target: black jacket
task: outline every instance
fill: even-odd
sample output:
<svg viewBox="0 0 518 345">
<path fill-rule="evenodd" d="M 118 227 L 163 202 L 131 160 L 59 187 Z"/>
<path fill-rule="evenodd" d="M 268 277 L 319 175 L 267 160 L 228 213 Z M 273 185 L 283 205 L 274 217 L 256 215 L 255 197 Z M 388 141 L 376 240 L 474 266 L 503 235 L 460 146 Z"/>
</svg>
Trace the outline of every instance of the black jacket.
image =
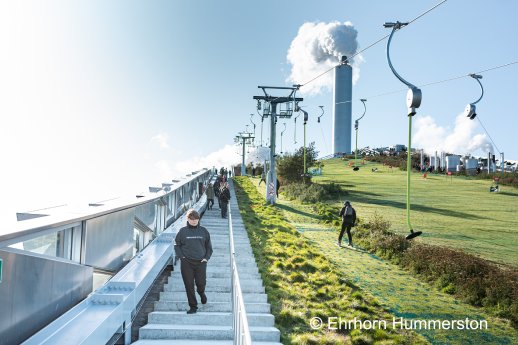
<svg viewBox="0 0 518 345">
<path fill-rule="evenodd" d="M 354 226 L 356 221 L 356 213 L 355 209 L 351 206 L 347 206 L 352 208 L 352 215 L 346 215 L 346 206 L 343 206 L 340 212 L 340 217 L 342 217 L 342 223 L 348 226 Z"/>
<path fill-rule="evenodd" d="M 220 197 L 220 201 L 223 203 L 228 203 L 230 199 L 231 198 L 229 189 L 228 188 L 224 188 L 221 190 Z"/>
<path fill-rule="evenodd" d="M 174 249 L 177 257 L 189 259 L 195 261 L 200 261 L 204 259 L 209 260 L 213 252 L 210 236 L 210 234 L 207 229 L 199 225 L 195 227 L 191 226 L 187 222 L 187 226 L 181 228 L 176 236 Z"/>
</svg>

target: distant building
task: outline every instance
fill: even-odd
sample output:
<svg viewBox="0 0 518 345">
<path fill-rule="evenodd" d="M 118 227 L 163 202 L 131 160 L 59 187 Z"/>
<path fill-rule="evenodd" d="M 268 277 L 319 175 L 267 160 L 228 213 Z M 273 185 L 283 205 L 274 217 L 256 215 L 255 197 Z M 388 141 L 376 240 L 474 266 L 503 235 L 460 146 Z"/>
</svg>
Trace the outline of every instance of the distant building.
<svg viewBox="0 0 518 345">
<path fill-rule="evenodd" d="M 390 150 L 397 153 L 401 152 L 405 152 L 407 151 L 407 147 L 405 145 L 399 144 L 397 144 L 390 147 Z"/>
</svg>

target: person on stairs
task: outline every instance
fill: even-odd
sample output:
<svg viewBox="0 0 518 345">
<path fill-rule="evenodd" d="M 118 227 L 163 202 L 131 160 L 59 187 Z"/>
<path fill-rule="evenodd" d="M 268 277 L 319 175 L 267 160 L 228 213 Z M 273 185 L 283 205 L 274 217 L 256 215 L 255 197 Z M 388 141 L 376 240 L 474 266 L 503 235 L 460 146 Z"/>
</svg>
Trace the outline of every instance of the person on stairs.
<svg viewBox="0 0 518 345">
<path fill-rule="evenodd" d="M 218 200 L 218 206 L 221 210 L 220 193 L 221 187 L 220 183 L 220 178 L 221 177 L 217 176 L 216 181 L 214 184 L 214 190 L 215 196 Z"/>
<path fill-rule="evenodd" d="M 228 186 L 228 182 L 227 184 L 226 182 L 222 184 L 222 187 L 220 193 L 221 210 L 221 214 L 222 218 L 227 218 L 227 210 L 228 204 L 231 198 L 230 193 Z"/>
<path fill-rule="evenodd" d="M 209 183 L 206 191 L 207 201 L 208 201 L 207 208 L 211 211 L 214 204 L 214 200 L 215 194 L 214 187 L 212 183 Z"/>
<path fill-rule="evenodd" d="M 177 257 L 181 258 L 181 273 L 186 291 L 188 302 L 190 308 L 186 314 L 193 314 L 197 312 L 197 301 L 194 288 L 195 286 L 203 304 L 207 304 L 207 297 L 205 293 L 207 264 L 213 252 L 210 234 L 207 229 L 199 225 L 200 216 L 198 212 L 191 208 L 187 212 L 187 225 L 179 230 L 176 236 L 174 248 Z"/>
<path fill-rule="evenodd" d="M 356 218 L 356 211 L 351 205 L 349 201 L 345 201 L 344 205 L 340 212 L 340 217 L 342 217 L 342 222 L 341 231 L 339 235 L 337 246 L 341 246 L 342 236 L 343 238 L 344 231 L 347 231 L 348 241 L 348 245 L 352 247 L 353 245 L 351 231 L 351 227 L 355 226 Z"/>
</svg>

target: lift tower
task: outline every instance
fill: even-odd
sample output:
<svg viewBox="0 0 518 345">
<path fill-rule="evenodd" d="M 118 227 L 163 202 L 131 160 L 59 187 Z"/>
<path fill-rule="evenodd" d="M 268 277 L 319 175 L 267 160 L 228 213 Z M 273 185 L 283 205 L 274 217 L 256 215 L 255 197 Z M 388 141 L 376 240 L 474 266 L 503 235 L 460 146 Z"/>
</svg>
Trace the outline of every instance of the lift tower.
<svg viewBox="0 0 518 345">
<path fill-rule="evenodd" d="M 258 105 L 263 100 L 266 104 L 263 108 L 263 118 L 270 117 L 270 169 L 267 174 L 266 193 L 266 202 L 274 205 L 276 200 L 277 180 L 275 158 L 276 126 L 277 118 L 291 118 L 295 107 L 296 102 L 303 101 L 303 98 L 299 98 L 295 97 L 295 93 L 299 89 L 300 85 L 295 85 L 291 87 L 257 86 L 263 90 L 264 95 L 258 96 L 253 96 L 253 99 L 258 101 Z M 288 90 L 289 94 L 286 96 L 273 96 L 268 93 L 267 89 L 278 90 Z"/>
<path fill-rule="evenodd" d="M 237 136 L 236 134 L 235 141 L 236 143 L 240 143 L 242 146 L 242 155 L 241 174 L 242 176 L 246 176 L 245 154 L 246 150 L 246 144 L 250 145 L 252 144 L 255 137 L 250 133 L 246 131 L 247 132 L 239 132 Z"/>
</svg>

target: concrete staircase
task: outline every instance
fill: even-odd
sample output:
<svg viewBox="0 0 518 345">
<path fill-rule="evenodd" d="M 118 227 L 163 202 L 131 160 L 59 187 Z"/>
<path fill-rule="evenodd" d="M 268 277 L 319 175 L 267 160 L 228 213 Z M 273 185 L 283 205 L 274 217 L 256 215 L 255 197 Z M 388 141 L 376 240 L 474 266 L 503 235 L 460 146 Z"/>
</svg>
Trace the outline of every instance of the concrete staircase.
<svg viewBox="0 0 518 345">
<path fill-rule="evenodd" d="M 162 292 L 153 312 L 148 315 L 148 324 L 139 329 L 139 340 L 133 344 L 140 345 L 156 345 L 160 344 L 181 345 L 208 344 L 227 345 L 233 344 L 231 292 L 231 276 L 228 219 L 221 218 L 221 214 L 216 201 L 213 210 L 207 210 L 199 223 L 210 231 L 214 251 L 213 255 L 207 266 L 207 278 L 206 293 L 208 300 L 208 304 L 202 305 L 198 296 L 198 313 L 191 315 L 185 313 L 189 309 L 187 299 L 179 268 L 179 262 L 176 266 Z M 236 258 L 253 345 L 280 345 L 280 331 L 274 327 L 274 318 L 270 311 L 270 307 L 265 292 L 243 223 L 239 213 L 233 188 L 231 188 L 231 211 L 232 215 Z"/>
</svg>

